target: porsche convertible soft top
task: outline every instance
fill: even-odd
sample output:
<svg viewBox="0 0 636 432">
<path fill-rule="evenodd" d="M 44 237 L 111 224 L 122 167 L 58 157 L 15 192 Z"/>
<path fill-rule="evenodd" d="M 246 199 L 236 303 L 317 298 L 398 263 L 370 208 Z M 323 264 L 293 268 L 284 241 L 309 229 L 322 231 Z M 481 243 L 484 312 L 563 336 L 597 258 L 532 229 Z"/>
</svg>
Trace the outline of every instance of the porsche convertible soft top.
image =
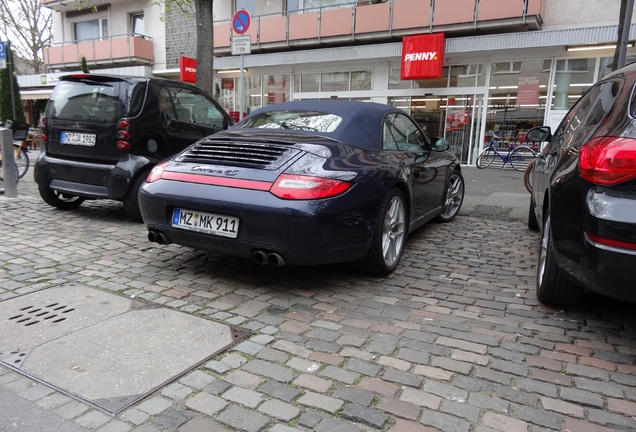
<svg viewBox="0 0 636 432">
<path fill-rule="evenodd" d="M 380 150 L 382 142 L 382 119 L 389 112 L 404 112 L 397 108 L 379 103 L 343 100 L 304 100 L 302 101 L 291 101 L 263 107 L 254 111 L 231 129 L 241 129 L 250 128 L 251 119 L 269 112 L 322 112 L 338 116 L 342 119 L 336 128 L 328 132 L 306 131 L 297 131 L 301 133 L 310 133 L 329 137 L 350 145 L 370 150 Z"/>
</svg>

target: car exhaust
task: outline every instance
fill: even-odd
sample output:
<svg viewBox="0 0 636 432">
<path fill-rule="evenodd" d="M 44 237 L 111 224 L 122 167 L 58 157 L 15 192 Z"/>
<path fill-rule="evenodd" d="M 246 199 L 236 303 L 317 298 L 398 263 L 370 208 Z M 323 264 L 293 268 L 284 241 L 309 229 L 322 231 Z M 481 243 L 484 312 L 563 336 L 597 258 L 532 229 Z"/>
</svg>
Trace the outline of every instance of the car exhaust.
<svg viewBox="0 0 636 432">
<path fill-rule="evenodd" d="M 286 262 L 282 255 L 278 253 L 274 252 L 267 254 L 267 263 L 270 265 L 278 267 L 283 266 L 287 263 Z"/>
<path fill-rule="evenodd" d="M 148 233 L 148 240 L 151 242 L 155 242 L 162 245 L 166 245 L 170 243 L 170 242 L 162 231 L 150 230 Z"/>
<path fill-rule="evenodd" d="M 258 250 L 257 250 L 253 252 L 253 259 L 256 264 L 263 265 L 267 264 L 267 255 L 264 251 Z"/>
</svg>

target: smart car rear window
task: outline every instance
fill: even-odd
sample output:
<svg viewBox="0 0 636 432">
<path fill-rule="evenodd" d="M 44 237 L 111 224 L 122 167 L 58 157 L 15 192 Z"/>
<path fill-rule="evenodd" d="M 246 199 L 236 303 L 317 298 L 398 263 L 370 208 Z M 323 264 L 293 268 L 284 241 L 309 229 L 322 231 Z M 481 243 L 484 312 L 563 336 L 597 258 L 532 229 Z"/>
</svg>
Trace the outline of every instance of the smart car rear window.
<svg viewBox="0 0 636 432">
<path fill-rule="evenodd" d="M 79 81 L 60 81 L 56 86 L 47 105 L 46 112 L 46 118 L 55 119 L 109 123 L 115 122 L 122 117 L 123 109 L 120 94 L 122 87 L 128 85 L 122 81 L 104 82 L 93 81 L 88 79 Z"/>
</svg>

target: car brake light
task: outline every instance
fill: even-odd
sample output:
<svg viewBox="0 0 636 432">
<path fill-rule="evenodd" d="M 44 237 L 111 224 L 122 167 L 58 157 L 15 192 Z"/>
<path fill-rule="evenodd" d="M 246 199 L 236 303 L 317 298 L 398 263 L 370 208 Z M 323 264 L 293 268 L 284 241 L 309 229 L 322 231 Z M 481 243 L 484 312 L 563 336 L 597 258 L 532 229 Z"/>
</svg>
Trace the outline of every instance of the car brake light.
<svg viewBox="0 0 636 432">
<path fill-rule="evenodd" d="M 128 130 L 130 123 L 125 119 L 120 119 L 117 125 L 118 130 L 116 135 L 119 141 L 117 141 L 116 146 L 119 151 L 126 151 L 130 149 L 131 145 L 128 140 L 131 136 Z"/>
<path fill-rule="evenodd" d="M 579 159 L 581 177 L 586 180 L 593 183 L 603 185 L 615 185 L 636 178 L 636 139 L 631 138 L 613 137 L 600 137 L 594 139 L 583 145 L 580 152 Z"/>
<path fill-rule="evenodd" d="M 343 193 L 350 189 L 354 183 L 339 180 L 324 178 L 298 175 L 282 174 L 276 180 L 270 189 L 271 194 L 283 199 L 294 200 L 318 199 L 334 197 Z"/>
<path fill-rule="evenodd" d="M 161 178 L 166 166 L 165 162 L 160 162 L 152 168 L 146 179 L 146 182 L 149 183 L 155 182 Z"/>
</svg>

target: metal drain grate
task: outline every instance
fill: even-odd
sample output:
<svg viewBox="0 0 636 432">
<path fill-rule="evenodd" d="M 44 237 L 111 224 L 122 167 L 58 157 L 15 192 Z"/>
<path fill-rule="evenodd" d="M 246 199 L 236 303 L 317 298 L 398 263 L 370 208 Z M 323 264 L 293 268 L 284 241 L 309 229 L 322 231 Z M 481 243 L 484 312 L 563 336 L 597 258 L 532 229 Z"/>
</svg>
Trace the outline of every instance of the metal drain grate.
<svg viewBox="0 0 636 432">
<path fill-rule="evenodd" d="M 67 314 L 75 310 L 73 307 L 71 307 L 57 303 L 53 303 L 40 307 L 32 305 L 21 308 L 17 314 L 8 318 L 11 321 L 27 326 L 31 326 L 43 322 L 59 323 L 67 319 L 65 314 Z"/>
</svg>

